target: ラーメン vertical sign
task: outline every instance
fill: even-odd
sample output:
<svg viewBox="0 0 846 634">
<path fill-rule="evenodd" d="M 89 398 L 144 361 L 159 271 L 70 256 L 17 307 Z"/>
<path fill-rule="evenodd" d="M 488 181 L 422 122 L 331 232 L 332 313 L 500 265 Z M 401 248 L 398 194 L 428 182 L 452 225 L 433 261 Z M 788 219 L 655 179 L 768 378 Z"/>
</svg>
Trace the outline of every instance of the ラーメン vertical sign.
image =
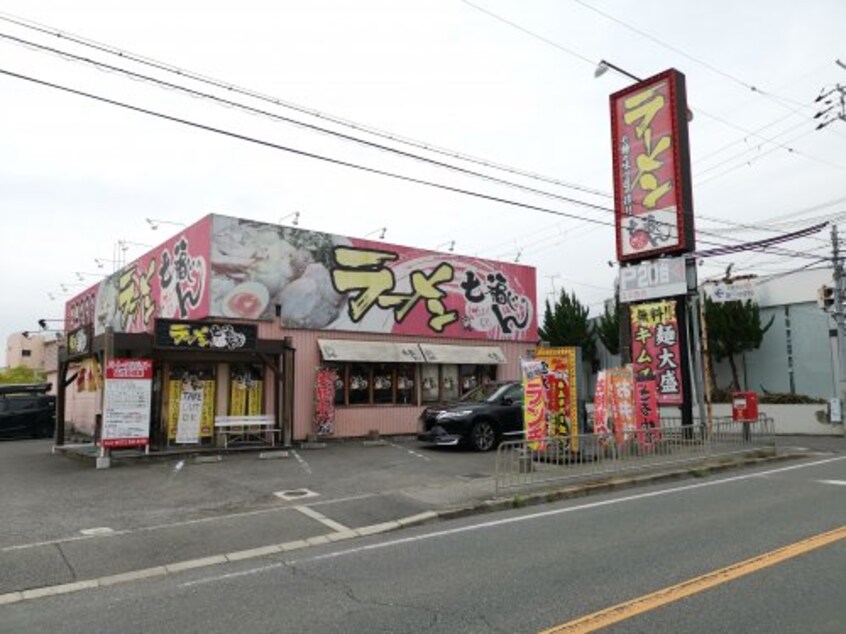
<svg viewBox="0 0 846 634">
<path fill-rule="evenodd" d="M 618 261 L 639 260 L 665 253 L 680 253 L 693 250 L 694 241 L 685 80 L 683 74 L 671 69 L 611 95 L 610 102 L 611 107 L 617 250 Z"/>
</svg>

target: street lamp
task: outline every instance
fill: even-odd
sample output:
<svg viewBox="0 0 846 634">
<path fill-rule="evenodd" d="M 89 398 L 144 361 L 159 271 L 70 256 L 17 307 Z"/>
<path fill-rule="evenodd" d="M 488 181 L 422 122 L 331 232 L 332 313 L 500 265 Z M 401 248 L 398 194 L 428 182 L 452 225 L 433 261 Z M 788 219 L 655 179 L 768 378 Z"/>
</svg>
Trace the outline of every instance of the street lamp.
<svg viewBox="0 0 846 634">
<path fill-rule="evenodd" d="M 644 81 L 641 78 L 603 59 L 598 64 L 594 72 L 594 77 L 597 78 L 603 75 L 610 69 L 612 69 L 621 74 L 638 82 Z"/>
<path fill-rule="evenodd" d="M 594 77 L 598 78 L 604 74 L 610 69 L 615 71 L 637 82 L 642 82 L 643 79 L 608 61 L 603 59 L 598 64 L 594 71 Z M 692 121 L 694 117 L 693 113 L 690 108 L 686 108 L 686 117 L 688 122 Z"/>
<path fill-rule="evenodd" d="M 293 220 L 290 225 L 297 226 L 299 221 L 300 213 L 299 211 L 296 211 L 283 216 L 279 219 L 277 224 L 282 224 L 283 221 L 288 218 L 293 217 Z"/>
<path fill-rule="evenodd" d="M 84 272 L 76 271 L 75 274 L 77 278 L 80 282 L 84 282 L 84 276 L 92 276 L 100 278 L 104 277 L 102 273 L 98 273 Z"/>
<path fill-rule="evenodd" d="M 444 246 L 449 245 L 448 251 L 453 253 L 455 245 L 456 240 L 452 240 L 440 244 L 435 247 L 436 250 Z"/>
<path fill-rule="evenodd" d="M 118 261 L 113 259 L 101 258 L 94 258 L 94 262 L 95 262 L 98 268 L 103 268 L 105 263 L 108 262 L 114 264 L 118 263 Z"/>
<path fill-rule="evenodd" d="M 160 224 L 167 224 L 185 227 L 186 225 L 185 223 L 166 220 L 149 218 L 145 218 L 145 220 L 150 226 L 152 230 L 157 230 Z"/>
<path fill-rule="evenodd" d="M 365 238 L 370 236 L 376 233 L 380 233 L 377 239 L 381 240 L 385 239 L 386 227 L 382 227 L 382 228 L 377 229 L 368 233 L 364 235 Z"/>
<path fill-rule="evenodd" d="M 140 243 L 124 240 L 120 239 L 122 240 L 118 240 L 118 244 L 121 250 L 126 253 L 130 246 L 135 246 L 147 248 L 152 248 L 153 245 L 148 244 L 144 243 Z"/>
</svg>

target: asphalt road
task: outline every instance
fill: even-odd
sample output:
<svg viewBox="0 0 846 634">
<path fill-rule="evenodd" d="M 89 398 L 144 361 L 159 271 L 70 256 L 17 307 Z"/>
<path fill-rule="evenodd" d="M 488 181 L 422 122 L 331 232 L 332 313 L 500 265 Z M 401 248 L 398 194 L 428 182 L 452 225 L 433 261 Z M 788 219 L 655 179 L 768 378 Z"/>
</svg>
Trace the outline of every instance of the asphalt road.
<svg viewBox="0 0 846 634">
<path fill-rule="evenodd" d="M 727 474 L 452 521 L 241 562 L 207 567 L 168 576 L 0 606 L 0 632 L 482 632 L 537 632 L 833 530 L 846 526 L 846 455 L 832 455 Z M 706 589 L 695 589 L 688 598 L 629 614 L 609 630 L 617 632 L 846 632 L 843 572 L 846 568 L 846 539 L 838 538 L 776 563 L 762 564 L 744 576 Z"/>
</svg>

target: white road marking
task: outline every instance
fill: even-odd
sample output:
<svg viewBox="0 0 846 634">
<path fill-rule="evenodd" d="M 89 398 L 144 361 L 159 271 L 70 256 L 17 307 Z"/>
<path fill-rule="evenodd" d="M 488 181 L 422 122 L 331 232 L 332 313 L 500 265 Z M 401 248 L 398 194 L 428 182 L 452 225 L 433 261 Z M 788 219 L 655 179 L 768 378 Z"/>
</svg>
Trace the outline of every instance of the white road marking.
<svg viewBox="0 0 846 634">
<path fill-rule="evenodd" d="M 296 451 L 292 451 L 293 456 L 294 456 L 300 465 L 308 474 L 312 474 L 312 470 L 308 464 Z"/>
<path fill-rule="evenodd" d="M 320 513 L 306 506 L 296 506 L 294 508 L 303 514 L 317 521 L 331 529 L 337 532 L 345 532 L 350 530 L 349 528 L 328 518 Z"/>
<path fill-rule="evenodd" d="M 111 534 L 115 532 L 115 530 L 109 527 L 93 527 L 95 528 L 83 529 L 79 531 L 81 535 L 88 536 L 94 536 L 107 535 Z"/>
<path fill-rule="evenodd" d="M 115 530 L 109 533 L 88 534 L 24 544 L 2 547 L 0 552 L 6 552 L 31 549 L 40 547 L 86 540 L 104 537 L 113 537 L 148 531 L 154 531 L 206 523 L 223 520 L 234 519 L 292 510 L 293 506 L 281 506 L 267 509 L 234 513 L 205 518 L 141 527 L 133 529 Z M 363 499 L 376 496 L 374 494 L 364 494 L 324 500 L 310 504 L 312 506 L 325 505 Z"/>
<path fill-rule="evenodd" d="M 846 460 L 846 456 L 774 469 L 752 474 L 748 474 L 643 493 L 617 498 L 582 504 L 565 508 L 539 512 L 521 516 L 491 521 L 404 538 L 363 546 L 289 562 L 292 565 L 307 563 L 329 559 L 437 538 L 496 527 L 548 517 L 657 497 L 752 479 L 774 474 Z"/>
<path fill-rule="evenodd" d="M 842 486 L 846 486 L 846 480 L 818 480 L 817 482 L 825 484 L 829 484 Z"/>
<path fill-rule="evenodd" d="M 416 458 L 421 459 L 425 461 L 431 461 L 431 459 L 427 456 L 410 449 L 408 449 L 398 444 L 391 442 L 387 443 L 393 447 L 400 450 L 408 453 Z"/>
</svg>

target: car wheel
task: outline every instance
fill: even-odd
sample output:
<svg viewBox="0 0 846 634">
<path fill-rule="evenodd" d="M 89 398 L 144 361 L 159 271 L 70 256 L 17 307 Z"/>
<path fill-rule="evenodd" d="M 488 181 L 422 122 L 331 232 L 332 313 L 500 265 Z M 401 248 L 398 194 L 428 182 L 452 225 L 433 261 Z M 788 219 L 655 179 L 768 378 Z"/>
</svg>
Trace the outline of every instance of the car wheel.
<svg viewBox="0 0 846 634">
<path fill-rule="evenodd" d="M 471 445 L 476 451 L 485 452 L 490 450 L 494 447 L 496 439 L 496 433 L 494 429 L 488 421 L 478 421 L 473 426 L 471 432 Z"/>
</svg>

